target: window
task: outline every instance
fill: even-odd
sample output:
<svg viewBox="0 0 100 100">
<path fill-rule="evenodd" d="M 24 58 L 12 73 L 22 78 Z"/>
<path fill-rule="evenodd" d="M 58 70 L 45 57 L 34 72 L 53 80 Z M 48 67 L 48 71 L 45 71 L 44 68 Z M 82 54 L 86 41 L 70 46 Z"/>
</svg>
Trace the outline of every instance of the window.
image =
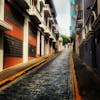
<svg viewBox="0 0 100 100">
<path fill-rule="evenodd" d="M 22 52 L 23 47 L 22 49 L 23 46 L 21 45 L 23 45 L 21 40 L 19 40 L 15 38 L 5 34 L 4 37 L 4 43 L 6 43 L 4 46 L 4 53 L 5 51 L 4 55 L 6 56 L 17 57 L 22 57 L 23 53 Z"/>
</svg>

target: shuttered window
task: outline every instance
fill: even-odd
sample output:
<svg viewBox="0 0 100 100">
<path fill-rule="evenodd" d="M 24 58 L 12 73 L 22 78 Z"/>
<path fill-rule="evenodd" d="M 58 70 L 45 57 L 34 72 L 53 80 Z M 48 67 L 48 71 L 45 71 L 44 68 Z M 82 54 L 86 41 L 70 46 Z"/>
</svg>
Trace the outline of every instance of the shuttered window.
<svg viewBox="0 0 100 100">
<path fill-rule="evenodd" d="M 7 56 L 18 57 L 22 57 L 22 50 L 23 52 L 22 47 L 22 41 L 10 36 L 5 34 L 4 37 L 4 55 Z"/>
</svg>

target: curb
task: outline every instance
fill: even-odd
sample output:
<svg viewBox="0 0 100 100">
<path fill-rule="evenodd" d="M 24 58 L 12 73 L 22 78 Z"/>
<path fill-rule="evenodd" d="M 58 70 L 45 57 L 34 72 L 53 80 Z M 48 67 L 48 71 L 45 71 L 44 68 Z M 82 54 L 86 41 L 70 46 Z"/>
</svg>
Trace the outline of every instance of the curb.
<svg viewBox="0 0 100 100">
<path fill-rule="evenodd" d="M 38 67 L 40 65 L 49 61 L 50 60 L 51 60 L 56 57 L 56 56 L 60 54 L 61 53 L 56 53 L 58 54 L 54 54 L 52 55 L 47 57 L 46 55 L 46 57 L 42 57 L 38 60 L 37 58 L 36 61 L 32 61 L 34 62 L 30 61 L 30 62 L 26 64 L 22 64 L 21 66 L 19 64 L 19 68 L 18 65 L 16 66 L 17 68 L 13 69 L 14 66 L 10 68 L 3 70 L 5 71 L 0 72 L 0 76 L 3 76 L 1 77 L 0 78 L 0 88 L 8 83 L 9 83 L 22 75 L 33 69 Z M 19 69 L 21 67 L 23 68 Z M 17 69 L 18 71 L 15 70 Z M 6 72 L 6 76 L 5 74 Z"/>
<path fill-rule="evenodd" d="M 82 97 L 80 96 L 77 82 L 76 75 L 74 67 L 74 63 L 72 55 L 72 51 L 70 51 L 70 57 L 71 69 L 71 75 L 73 82 L 73 86 L 74 94 L 73 92 L 74 98 L 74 100 L 82 100 Z"/>
</svg>

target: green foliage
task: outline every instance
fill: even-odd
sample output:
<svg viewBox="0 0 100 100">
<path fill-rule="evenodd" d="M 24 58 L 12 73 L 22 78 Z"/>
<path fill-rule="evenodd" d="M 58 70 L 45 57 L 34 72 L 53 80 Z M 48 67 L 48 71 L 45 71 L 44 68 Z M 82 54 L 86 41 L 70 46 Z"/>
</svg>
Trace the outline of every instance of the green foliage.
<svg viewBox="0 0 100 100">
<path fill-rule="evenodd" d="M 67 43 L 71 42 L 70 37 L 68 37 L 65 35 L 61 35 L 61 36 L 63 40 L 63 45 L 67 44 Z"/>
</svg>

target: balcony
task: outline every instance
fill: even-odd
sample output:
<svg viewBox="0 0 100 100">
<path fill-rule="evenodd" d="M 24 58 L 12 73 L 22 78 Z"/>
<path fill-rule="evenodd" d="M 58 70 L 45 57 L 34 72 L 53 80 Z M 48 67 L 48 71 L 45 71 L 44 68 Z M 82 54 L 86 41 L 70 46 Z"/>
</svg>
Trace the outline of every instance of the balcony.
<svg viewBox="0 0 100 100">
<path fill-rule="evenodd" d="M 4 31 L 7 30 L 12 30 L 12 26 L 5 22 L 1 20 L 0 21 L 0 29 Z"/>
<path fill-rule="evenodd" d="M 51 26 L 55 29 L 56 29 L 56 25 L 54 24 Z"/>
<path fill-rule="evenodd" d="M 80 28 L 81 29 L 83 25 L 82 21 L 77 21 L 76 24 L 76 28 Z"/>
<path fill-rule="evenodd" d="M 48 17 L 47 24 L 47 26 L 44 20 L 42 22 L 39 26 L 41 28 L 42 28 L 43 31 L 44 29 L 44 33 L 49 33 L 50 35 L 51 30 L 50 26 L 51 22 L 50 24 L 49 19 Z"/>
<path fill-rule="evenodd" d="M 52 33 L 54 34 L 56 29 L 56 25 L 54 23 L 52 26 Z"/>
<path fill-rule="evenodd" d="M 56 29 L 55 24 L 53 24 L 52 27 L 52 33 L 54 34 Z"/>
<path fill-rule="evenodd" d="M 52 42 L 56 42 L 56 41 L 55 37 L 51 34 L 49 38 L 52 40 L 54 41 Z"/>
<path fill-rule="evenodd" d="M 53 32 L 57 35 L 59 35 L 59 33 L 57 29 Z"/>
<path fill-rule="evenodd" d="M 81 36 L 82 34 L 82 29 L 78 28 L 76 28 L 76 33 Z"/>
<path fill-rule="evenodd" d="M 42 22 L 39 26 L 42 30 L 45 30 L 46 29 L 46 25 Z"/>
<path fill-rule="evenodd" d="M 55 36 L 53 39 L 53 42 L 56 42 Z"/>
<path fill-rule="evenodd" d="M 31 18 L 35 23 L 40 24 L 41 24 L 42 20 L 42 16 L 40 14 L 38 10 L 35 6 L 31 6 L 31 7 L 28 12 Z"/>
<path fill-rule="evenodd" d="M 49 17 L 51 16 L 50 6 L 47 4 L 45 4 L 45 7 L 43 9 L 46 16 Z"/>
<path fill-rule="evenodd" d="M 54 23 L 54 21 L 53 17 L 50 17 L 49 20 L 53 25 Z"/>
<path fill-rule="evenodd" d="M 83 23 L 83 19 L 78 19 L 80 20 L 76 20 L 76 23 Z"/>
<path fill-rule="evenodd" d="M 50 29 L 47 27 L 46 28 L 44 31 L 45 34 L 49 36 L 51 35 Z"/>
<path fill-rule="evenodd" d="M 54 22 L 53 18 L 49 17 L 48 20 L 49 26 L 51 31 L 52 26 L 54 23 Z"/>
<path fill-rule="evenodd" d="M 83 19 L 83 10 L 78 10 L 77 20 L 79 20 Z"/>
<path fill-rule="evenodd" d="M 53 40 L 54 38 L 51 34 L 49 38 Z"/>
</svg>

